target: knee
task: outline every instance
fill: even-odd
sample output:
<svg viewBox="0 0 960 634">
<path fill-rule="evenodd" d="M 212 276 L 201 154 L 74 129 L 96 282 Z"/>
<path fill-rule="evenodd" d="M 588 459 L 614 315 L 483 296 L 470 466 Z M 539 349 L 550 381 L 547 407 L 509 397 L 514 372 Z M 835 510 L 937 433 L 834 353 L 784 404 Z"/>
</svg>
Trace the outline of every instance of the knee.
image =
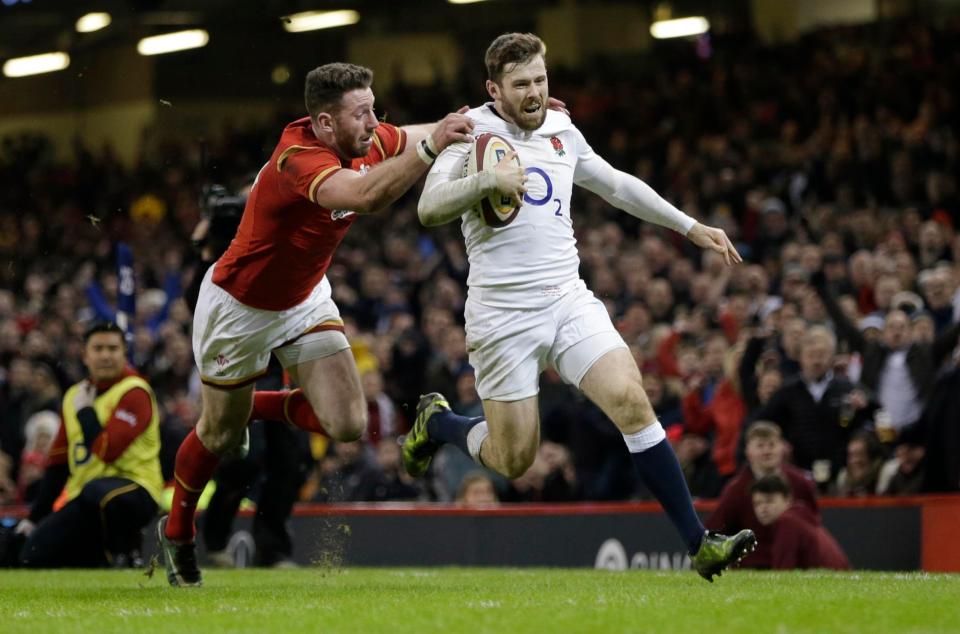
<svg viewBox="0 0 960 634">
<path fill-rule="evenodd" d="M 221 456 L 233 449 L 242 441 L 243 428 L 235 429 L 221 421 L 210 417 L 202 416 L 196 428 L 197 435 L 204 447 L 213 454 Z"/>
<path fill-rule="evenodd" d="M 524 449 L 517 451 L 508 451 L 502 454 L 501 464 L 499 465 L 501 474 L 510 479 L 514 479 L 523 476 L 532 465 L 536 457 L 536 448 L 531 449 Z"/>
<path fill-rule="evenodd" d="M 352 404 L 337 416 L 330 420 L 328 426 L 328 432 L 333 440 L 341 442 L 352 442 L 361 438 L 368 424 L 368 412 L 365 401 L 362 400 L 358 403 Z"/>
<path fill-rule="evenodd" d="M 621 432 L 626 433 L 634 433 L 654 422 L 657 418 L 638 377 L 637 381 L 628 381 L 617 387 L 610 395 L 608 406 L 605 410 Z"/>
</svg>

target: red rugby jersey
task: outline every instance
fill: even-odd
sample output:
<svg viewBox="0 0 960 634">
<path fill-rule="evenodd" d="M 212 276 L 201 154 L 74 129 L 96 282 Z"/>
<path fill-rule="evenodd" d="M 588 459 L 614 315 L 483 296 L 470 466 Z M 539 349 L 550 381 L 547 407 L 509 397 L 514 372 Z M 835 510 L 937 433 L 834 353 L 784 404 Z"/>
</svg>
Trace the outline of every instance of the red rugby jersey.
<svg viewBox="0 0 960 634">
<path fill-rule="evenodd" d="M 371 148 L 366 157 L 348 161 L 340 159 L 331 148 L 317 139 L 312 131 L 309 116 L 293 122 L 286 127 L 269 161 L 261 170 L 249 195 L 236 236 L 216 265 L 212 281 L 243 303 L 254 308 L 277 311 L 288 309 L 304 301 L 320 281 L 329 266 L 335 250 L 356 218 L 351 210 L 328 210 L 315 202 L 315 193 L 320 184 L 341 168 L 362 172 L 376 164 L 401 153 L 405 146 L 406 134 L 397 127 L 382 122 L 375 131 Z"/>
</svg>

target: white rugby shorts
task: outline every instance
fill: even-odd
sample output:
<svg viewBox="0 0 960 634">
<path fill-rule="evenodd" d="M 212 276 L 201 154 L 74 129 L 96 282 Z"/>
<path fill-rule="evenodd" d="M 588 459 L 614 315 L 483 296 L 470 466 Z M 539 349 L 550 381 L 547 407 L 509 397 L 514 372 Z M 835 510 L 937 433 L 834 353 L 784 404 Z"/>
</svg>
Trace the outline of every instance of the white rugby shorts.
<svg viewBox="0 0 960 634">
<path fill-rule="evenodd" d="M 536 395 L 539 391 L 539 375 L 548 365 L 554 368 L 566 382 L 577 387 L 593 364 L 610 350 L 628 347 L 613 325 L 604 305 L 581 283 L 555 302 L 543 308 L 529 309 L 494 308 L 468 298 L 465 309 L 466 340 L 470 363 L 475 368 L 477 393 L 483 400 L 516 401 Z"/>
<path fill-rule="evenodd" d="M 330 355 L 350 347 L 343 333 L 343 324 L 337 307 L 331 296 L 331 287 L 325 276 L 305 300 L 296 306 L 280 311 L 261 310 L 243 304 L 226 291 L 212 282 L 213 265 L 208 269 L 201 284 L 193 322 L 193 351 L 202 382 L 216 387 L 237 388 L 252 383 L 266 372 L 271 352 L 275 353 L 285 368 L 291 368 L 302 362 Z"/>
</svg>

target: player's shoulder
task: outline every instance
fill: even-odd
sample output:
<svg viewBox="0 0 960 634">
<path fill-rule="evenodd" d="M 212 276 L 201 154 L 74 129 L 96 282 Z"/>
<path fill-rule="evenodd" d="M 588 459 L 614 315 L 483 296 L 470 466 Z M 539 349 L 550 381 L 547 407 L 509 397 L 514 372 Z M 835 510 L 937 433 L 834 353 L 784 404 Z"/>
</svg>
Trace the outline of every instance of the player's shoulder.
<svg viewBox="0 0 960 634">
<path fill-rule="evenodd" d="M 509 128 L 507 124 L 496 112 L 489 102 L 480 106 L 472 108 L 466 112 L 466 116 L 473 120 L 476 128 L 475 133 L 480 132 L 493 132 L 505 133 L 509 132 Z"/>
<path fill-rule="evenodd" d="M 312 129 L 311 122 L 309 117 L 303 117 L 287 124 L 282 132 L 278 146 L 283 147 L 288 147 L 292 145 L 298 145 L 309 146 L 320 145 L 319 141 L 314 134 Z"/>
<path fill-rule="evenodd" d="M 563 112 L 554 110 L 548 110 L 542 126 L 538 131 L 540 134 L 552 136 L 564 132 L 576 129 L 569 115 Z"/>
<path fill-rule="evenodd" d="M 310 118 L 305 117 L 290 123 L 285 127 L 274 152 L 277 168 L 282 171 L 284 166 L 292 156 L 303 158 L 309 157 L 311 164 L 315 159 L 322 162 L 339 161 L 335 152 L 316 137 L 312 129 Z"/>
</svg>

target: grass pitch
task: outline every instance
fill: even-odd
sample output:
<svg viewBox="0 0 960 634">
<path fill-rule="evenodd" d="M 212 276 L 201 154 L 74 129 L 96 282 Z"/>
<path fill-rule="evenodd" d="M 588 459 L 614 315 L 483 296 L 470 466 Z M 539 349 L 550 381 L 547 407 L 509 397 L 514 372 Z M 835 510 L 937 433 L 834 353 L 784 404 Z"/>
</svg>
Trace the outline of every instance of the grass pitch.
<svg viewBox="0 0 960 634">
<path fill-rule="evenodd" d="M 4 632 L 78 632 L 102 634 L 109 632 L 326 632 L 506 633 L 641 632 L 725 633 L 960 632 L 960 575 L 932 575 L 920 573 L 781 573 L 729 572 L 710 585 L 691 572 L 617 572 L 558 569 L 341 569 L 310 568 L 295 570 L 206 570 L 204 588 L 178 589 L 168 587 L 162 569 L 149 579 L 140 571 L 0 571 L 0 628 Z"/>
</svg>

